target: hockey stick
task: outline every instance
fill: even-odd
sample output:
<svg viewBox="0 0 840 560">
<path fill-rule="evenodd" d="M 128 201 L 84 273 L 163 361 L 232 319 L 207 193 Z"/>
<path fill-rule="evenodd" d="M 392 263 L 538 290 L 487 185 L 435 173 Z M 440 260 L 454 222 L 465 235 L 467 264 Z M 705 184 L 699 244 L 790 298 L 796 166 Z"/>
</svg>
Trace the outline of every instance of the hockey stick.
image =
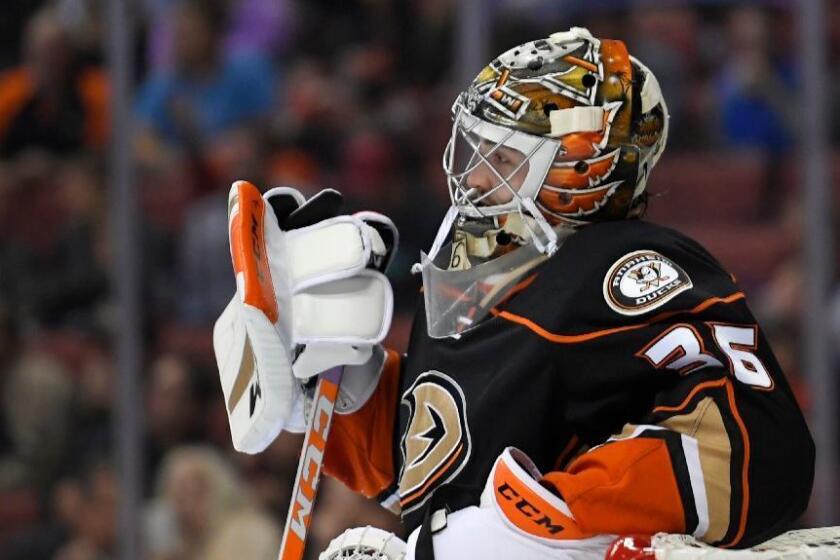
<svg viewBox="0 0 840 560">
<path fill-rule="evenodd" d="M 283 534 L 279 556 L 279 560 L 302 560 L 307 534 L 311 523 L 312 513 L 320 478 L 324 454 L 343 372 L 343 366 L 338 366 L 319 375 L 307 429 L 301 452 L 290 505 Z"/>
</svg>

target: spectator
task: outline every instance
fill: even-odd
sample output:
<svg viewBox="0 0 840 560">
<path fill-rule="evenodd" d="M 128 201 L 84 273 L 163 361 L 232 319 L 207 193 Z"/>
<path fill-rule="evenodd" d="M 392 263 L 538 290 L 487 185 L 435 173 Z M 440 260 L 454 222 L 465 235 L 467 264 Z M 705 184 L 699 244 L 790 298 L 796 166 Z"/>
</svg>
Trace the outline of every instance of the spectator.
<svg viewBox="0 0 840 560">
<path fill-rule="evenodd" d="M 225 40 L 225 50 L 232 53 L 249 53 L 258 52 L 269 57 L 285 46 L 289 38 L 290 16 L 290 2 L 286 0 L 242 0 L 231 6 L 230 28 Z"/>
<path fill-rule="evenodd" d="M 165 455 L 177 445 L 200 442 L 203 438 L 201 424 L 203 420 L 198 394 L 196 379 L 189 363 L 179 355 L 166 353 L 157 357 L 151 364 L 146 394 L 147 459 L 147 475 L 153 476 Z"/>
<path fill-rule="evenodd" d="M 5 560 L 108 560 L 115 558 L 113 551 L 116 534 L 116 512 L 118 487 L 113 467 L 99 456 L 89 457 L 79 471 L 62 478 L 56 485 L 49 504 L 50 516 L 29 530 L 16 535 L 0 547 L 0 556 Z"/>
<path fill-rule="evenodd" d="M 267 184 L 274 186 L 289 186 L 293 185 L 305 195 L 310 196 L 320 190 L 324 184 L 320 172 L 319 164 L 313 156 L 304 150 L 288 147 L 277 151 L 266 161 L 266 168 Z"/>
<path fill-rule="evenodd" d="M 359 113 L 355 92 L 351 85 L 339 79 L 329 65 L 315 59 L 302 56 L 289 70 L 281 104 L 276 110 L 272 125 L 272 133 L 284 144 L 292 144 L 313 154 L 318 154 L 319 161 L 327 166 L 335 165 L 344 133 L 354 125 Z M 330 91 L 330 95 L 323 94 Z"/>
<path fill-rule="evenodd" d="M 141 153 L 152 149 L 158 139 L 176 145 L 189 148 L 200 147 L 204 140 L 241 124 L 255 121 L 271 108 L 275 75 L 268 60 L 256 55 L 228 57 L 221 47 L 221 37 L 225 23 L 224 11 L 215 3 L 199 0 L 180 0 L 174 8 L 174 64 L 172 68 L 155 73 L 141 86 L 136 109 L 144 130 L 140 143 Z"/>
<path fill-rule="evenodd" d="M 11 156 L 27 149 L 35 148 L 65 154 L 84 148 L 100 148 L 105 141 L 108 124 L 108 88 L 105 76 L 101 70 L 94 68 L 82 68 L 77 65 L 74 49 L 63 26 L 52 11 L 44 10 L 36 15 L 27 25 L 23 50 L 23 64 L 0 75 L 0 155 Z"/>
<path fill-rule="evenodd" d="M 274 555 L 279 547 L 279 530 L 267 515 L 253 505 L 244 486 L 230 467 L 215 450 L 205 447 L 178 447 L 167 456 L 158 475 L 157 494 L 147 508 L 144 522 L 149 560 L 220 560 L 230 558 L 268 558 Z"/>
<path fill-rule="evenodd" d="M 793 140 L 795 102 L 792 98 L 793 77 L 790 71 L 784 72 L 771 58 L 767 15 L 758 7 L 745 7 L 733 10 L 728 19 L 726 28 L 727 46 L 722 55 L 726 61 L 717 77 L 716 86 L 720 107 L 724 142 L 730 146 L 762 149 L 778 152 L 789 148 Z"/>
<path fill-rule="evenodd" d="M 249 128 L 237 128 L 219 135 L 206 145 L 205 160 L 209 182 L 207 190 L 201 197 L 194 200 L 186 210 L 178 252 L 177 270 L 179 282 L 178 318 L 187 325 L 210 325 L 221 312 L 235 291 L 228 245 L 227 193 L 232 181 L 239 179 L 247 179 L 257 184 L 261 184 L 262 153 L 257 139 Z"/>
<path fill-rule="evenodd" d="M 177 287 L 177 250 L 187 209 L 195 195 L 199 182 L 195 164 L 176 150 L 163 149 L 139 166 L 138 181 L 139 202 L 142 209 L 142 265 L 145 320 L 152 325 L 157 325 L 173 320 L 173 309 L 177 307 L 182 296 Z"/>
<path fill-rule="evenodd" d="M 235 2 L 228 2 L 229 13 L 222 42 L 225 52 L 234 56 L 258 53 L 266 57 L 273 57 L 288 45 L 293 26 L 294 12 L 291 0 L 240 0 Z M 143 0 L 141 4 L 148 24 L 146 53 L 149 65 L 153 71 L 170 70 L 173 66 L 175 36 L 171 14 L 173 6 L 171 0 Z M 78 0 L 62 0 L 66 3 L 78 4 Z"/>
<path fill-rule="evenodd" d="M 21 353 L 19 358 L 4 374 L 0 391 L 10 445 L 0 459 L 0 491 L 29 485 L 41 492 L 48 491 L 62 467 L 72 424 L 72 407 L 73 389 L 68 373 L 61 363 L 47 353 L 30 346 Z"/>
<path fill-rule="evenodd" d="M 70 529 L 69 539 L 54 556 L 52 560 L 111 560 L 116 558 L 115 553 L 118 494 L 119 490 L 116 474 L 112 466 L 106 461 L 100 459 L 92 462 L 83 472 L 82 476 L 75 482 L 71 479 L 68 486 L 62 487 L 63 493 L 59 495 L 62 499 L 56 503 L 58 516 Z"/>
<path fill-rule="evenodd" d="M 59 160 L 31 157 L 17 162 L 15 170 L 17 181 L 10 203 L 13 209 L 19 209 L 25 200 L 26 213 L 12 213 L 13 229 L 7 239 L 5 250 L 9 277 L 6 281 L 20 314 L 27 314 L 30 326 L 37 327 L 66 325 L 71 322 L 87 328 L 94 325 L 107 292 L 106 263 L 100 244 L 104 231 L 100 173 L 94 161 L 83 158 Z"/>
<path fill-rule="evenodd" d="M 75 375 L 73 416 L 70 423 L 73 436 L 68 444 L 62 464 L 62 474 L 84 471 L 93 467 L 91 458 L 104 457 L 111 449 L 114 439 L 113 418 L 115 387 L 117 383 L 117 368 L 106 339 L 99 335 L 73 336 L 71 331 L 53 337 L 59 339 L 51 341 L 53 350 L 57 355 L 64 354 L 63 361 Z M 55 492 L 61 492 L 68 482 L 60 479 L 54 490 L 52 501 L 56 502 Z M 77 352 L 77 356 L 68 355 Z"/>
</svg>

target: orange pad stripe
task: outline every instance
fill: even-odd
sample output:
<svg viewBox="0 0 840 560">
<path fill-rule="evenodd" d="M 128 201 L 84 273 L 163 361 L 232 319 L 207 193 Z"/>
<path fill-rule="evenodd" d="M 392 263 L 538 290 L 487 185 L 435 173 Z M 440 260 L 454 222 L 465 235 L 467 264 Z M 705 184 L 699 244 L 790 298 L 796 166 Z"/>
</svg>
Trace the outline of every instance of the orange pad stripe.
<svg viewBox="0 0 840 560">
<path fill-rule="evenodd" d="M 275 298 L 266 249 L 265 230 L 265 220 L 266 204 L 257 188 L 247 181 L 238 181 L 235 185 L 236 193 L 232 206 L 238 202 L 238 207 L 229 218 L 229 234 L 232 260 L 237 279 L 241 273 L 244 281 L 244 302 L 261 310 L 275 324 L 280 316 Z"/>
<path fill-rule="evenodd" d="M 660 531 L 681 533 L 685 531 L 684 510 L 666 442 L 658 439 L 635 438 L 610 443 L 582 455 L 572 462 L 566 472 L 550 472 L 543 478 L 556 487 L 567 503 L 581 529 L 589 533 L 652 534 Z"/>
<path fill-rule="evenodd" d="M 324 472 L 345 484 L 348 488 L 369 498 L 376 497 L 393 484 L 396 479 L 392 444 L 396 418 L 400 375 L 400 355 L 388 349 L 379 384 L 370 398 L 359 410 L 350 414 L 335 414 L 324 463 Z"/>
</svg>

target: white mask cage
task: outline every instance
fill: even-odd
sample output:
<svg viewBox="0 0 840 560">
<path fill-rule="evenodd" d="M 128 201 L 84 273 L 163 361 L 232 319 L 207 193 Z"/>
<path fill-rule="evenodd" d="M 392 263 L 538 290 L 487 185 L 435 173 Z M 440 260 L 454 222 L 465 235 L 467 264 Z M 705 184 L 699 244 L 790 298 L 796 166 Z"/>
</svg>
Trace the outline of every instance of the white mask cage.
<svg viewBox="0 0 840 560">
<path fill-rule="evenodd" d="M 483 219 L 517 212 L 534 218 L 542 235 L 536 231 L 531 232 L 539 245 L 544 245 L 552 251 L 556 237 L 550 225 L 536 207 L 535 200 L 560 146 L 557 141 L 546 137 L 536 136 L 485 121 L 471 114 L 459 99 L 453 107 L 454 116 L 451 136 L 443 155 L 443 164 L 452 204 L 462 218 L 471 219 Z M 503 148 L 513 149 L 525 158 L 513 166 L 500 169 L 495 156 L 503 152 Z M 491 176 L 493 184 L 480 188 L 471 187 L 468 183 L 471 174 L 483 166 L 482 172 Z M 539 237 L 545 239 L 546 243 L 540 243 Z"/>
</svg>

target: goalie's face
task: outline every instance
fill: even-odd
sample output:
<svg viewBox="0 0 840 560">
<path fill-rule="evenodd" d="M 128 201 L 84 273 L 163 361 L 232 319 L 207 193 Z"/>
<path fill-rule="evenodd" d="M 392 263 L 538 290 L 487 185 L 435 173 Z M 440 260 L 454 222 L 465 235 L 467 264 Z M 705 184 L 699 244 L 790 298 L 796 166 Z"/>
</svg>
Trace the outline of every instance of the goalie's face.
<svg viewBox="0 0 840 560">
<path fill-rule="evenodd" d="M 468 188 L 474 192 L 476 204 L 484 206 L 504 204 L 513 201 L 514 193 L 519 191 L 528 172 L 528 165 L 525 154 L 513 148 L 501 145 L 496 145 L 486 140 L 480 140 L 475 158 L 479 163 L 475 166 L 471 166 L 471 171 L 467 174 L 465 182 Z"/>
<path fill-rule="evenodd" d="M 557 142 L 486 121 L 471 114 L 460 102 L 460 97 L 454 108 L 455 112 L 452 135 L 445 151 L 443 163 L 453 204 L 463 217 L 477 219 L 507 214 L 521 211 L 524 198 L 533 200 L 559 147 Z"/>
</svg>

